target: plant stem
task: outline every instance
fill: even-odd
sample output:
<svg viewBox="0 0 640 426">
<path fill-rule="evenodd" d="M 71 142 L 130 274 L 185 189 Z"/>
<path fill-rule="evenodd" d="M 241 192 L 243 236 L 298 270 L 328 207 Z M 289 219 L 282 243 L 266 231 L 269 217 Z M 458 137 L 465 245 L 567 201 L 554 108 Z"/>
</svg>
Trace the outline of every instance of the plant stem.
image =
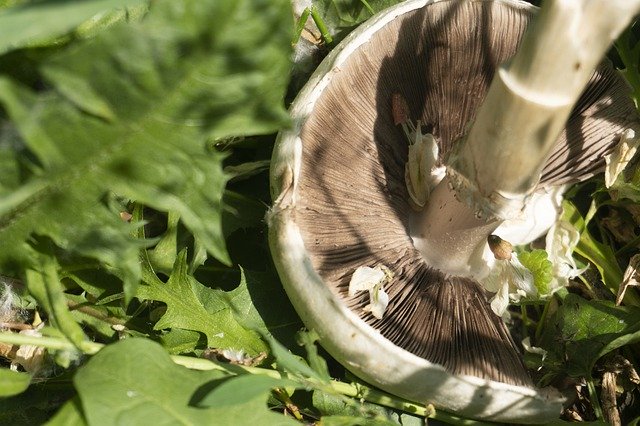
<svg viewBox="0 0 640 426">
<path fill-rule="evenodd" d="M 351 397 L 363 399 L 370 402 L 411 413 L 418 416 L 425 416 L 447 422 L 468 425 L 482 425 L 486 423 L 465 420 L 436 410 L 427 410 L 427 407 L 413 403 L 361 385 L 332 381 L 325 383 L 303 379 L 325 390 Z M 251 374 L 262 375 L 277 378 L 289 377 L 284 373 L 270 369 L 230 364 L 224 364 L 201 358 L 174 355 L 170 358 L 177 364 L 190 369 L 205 371 L 210 370 L 220 370 L 230 375 Z M 76 346 L 67 339 L 60 337 L 52 337 L 36 336 L 7 332 L 0 332 L 0 342 L 15 345 L 31 345 L 46 348 L 52 350 L 77 350 Z M 90 355 L 95 354 L 106 345 L 94 342 L 87 342 L 83 346 L 83 353 Z"/>
<path fill-rule="evenodd" d="M 594 413 L 598 420 L 603 421 L 604 419 L 602 410 L 594 383 L 592 379 L 588 379 L 587 382 L 587 387 L 590 398 L 590 400 Z"/>
<path fill-rule="evenodd" d="M 327 45 L 332 43 L 333 39 L 324 21 L 318 12 L 314 5 L 311 8 L 311 16 L 314 21 L 320 32 L 322 37 Z"/>
<path fill-rule="evenodd" d="M 114 325 L 124 325 L 127 321 L 114 317 L 110 316 L 86 303 L 77 303 L 73 301 L 67 300 L 67 305 L 70 311 L 76 311 L 81 312 L 87 315 L 109 324 Z"/>
<path fill-rule="evenodd" d="M 231 376 L 246 374 L 262 375 L 277 378 L 287 378 L 299 382 L 307 388 L 316 388 L 326 392 L 345 396 L 362 400 L 415 415 L 433 419 L 447 423 L 459 425 L 489 426 L 491 423 L 465 419 L 453 415 L 436 409 L 431 404 L 423 405 L 414 403 L 409 401 L 357 383 L 346 383 L 333 380 L 326 382 L 305 378 L 299 378 L 276 370 L 256 367 L 220 363 L 207 359 L 176 355 L 171 355 L 172 362 L 190 369 L 203 371 L 216 370 L 224 372 Z M 0 332 L 0 342 L 16 345 L 30 345 L 42 347 L 53 350 L 77 350 L 76 346 L 64 337 L 40 337 L 8 332 Z M 106 346 L 100 343 L 92 342 L 87 342 L 83 347 L 83 352 L 88 355 L 93 355 Z"/>
<path fill-rule="evenodd" d="M 311 12 L 309 8 L 305 8 L 301 15 L 297 21 L 296 26 L 294 32 L 294 37 L 292 41 L 292 45 L 295 45 L 299 40 L 306 23 Z"/>
<path fill-rule="evenodd" d="M 364 400 L 368 402 L 403 411 L 418 416 L 431 418 L 452 424 L 467 425 L 489 425 L 487 423 L 464 419 L 452 415 L 435 409 L 430 406 L 420 405 L 356 383 L 346 383 L 333 380 L 325 383 L 309 379 L 303 379 L 311 384 L 311 387 L 315 387 L 327 392 Z M 230 364 L 224 364 L 204 359 L 175 355 L 171 357 L 175 363 L 191 369 L 202 370 L 217 370 L 225 372 L 231 375 L 248 374 L 255 374 L 278 378 L 288 377 L 295 381 L 296 377 L 290 377 L 285 373 L 270 369 Z"/>
<path fill-rule="evenodd" d="M 29 345 L 47 348 L 53 350 L 77 350 L 78 348 L 70 341 L 66 339 L 58 337 L 35 336 L 8 332 L 0 332 L 0 342 L 16 345 Z M 86 354 L 91 355 L 96 353 L 106 345 L 89 341 L 82 342 L 82 352 Z"/>
</svg>

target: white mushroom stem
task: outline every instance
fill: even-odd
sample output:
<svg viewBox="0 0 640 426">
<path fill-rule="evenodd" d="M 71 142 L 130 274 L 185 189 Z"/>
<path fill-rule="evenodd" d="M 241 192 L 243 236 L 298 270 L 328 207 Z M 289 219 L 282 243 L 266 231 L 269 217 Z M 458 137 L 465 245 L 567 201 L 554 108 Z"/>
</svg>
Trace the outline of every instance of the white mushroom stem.
<svg viewBox="0 0 640 426">
<path fill-rule="evenodd" d="M 413 221 L 412 236 L 416 246 L 430 262 L 447 272 L 477 277 L 483 274 L 479 253 L 487 238 L 504 220 L 517 217 L 523 210 L 528 198 L 537 186 L 544 163 L 565 124 L 574 105 L 609 47 L 640 9 L 640 0 L 547 0 L 529 29 L 516 56 L 508 63 L 500 66 L 466 139 L 457 144 L 447 160 L 447 176 L 433 190 L 428 207 Z"/>
<path fill-rule="evenodd" d="M 486 244 L 488 236 L 494 232 L 501 222 L 496 220 L 485 220 L 478 217 L 469 205 L 459 200 L 449 182 L 446 176 L 431 192 L 430 197 L 423 210 L 415 215 L 410 222 L 410 233 L 415 246 L 423 255 L 430 265 L 449 274 L 482 278 L 487 272 L 482 257 L 482 252 Z"/>
<path fill-rule="evenodd" d="M 448 172 L 459 196 L 475 205 L 475 209 L 486 215 L 506 219 L 517 215 L 538 183 L 544 162 L 568 118 L 573 106 L 578 99 L 595 69 L 612 43 L 640 9 L 640 0 L 547 0 L 529 29 L 516 56 L 508 63 L 500 67 L 466 139 L 458 144 L 448 160 Z"/>
</svg>

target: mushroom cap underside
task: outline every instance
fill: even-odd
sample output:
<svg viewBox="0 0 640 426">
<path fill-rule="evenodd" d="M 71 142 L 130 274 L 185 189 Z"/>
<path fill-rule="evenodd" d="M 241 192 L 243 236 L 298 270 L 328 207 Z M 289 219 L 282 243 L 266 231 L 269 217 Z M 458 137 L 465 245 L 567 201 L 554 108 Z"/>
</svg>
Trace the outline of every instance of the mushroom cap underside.
<svg viewBox="0 0 640 426">
<path fill-rule="evenodd" d="M 359 318 L 388 341 L 431 363 L 439 364 L 455 376 L 471 376 L 521 387 L 531 385 L 518 351 L 502 321 L 491 312 L 483 289 L 473 280 L 449 276 L 427 265 L 408 236 L 408 219 L 413 215 L 405 182 L 407 139 L 393 121 L 390 98 L 397 93 L 406 99 L 413 120 L 420 119 L 437 139 L 443 159 L 467 128 L 486 93 L 497 66 L 513 55 L 535 9 L 519 1 L 409 1 L 378 16 L 350 35 L 326 60 L 290 109 L 302 129 L 281 133 L 274 155 L 271 180 L 279 199 L 273 211 L 288 210 L 274 220 L 270 238 L 276 263 L 292 301 L 309 327 L 316 328 L 324 324 L 307 304 L 319 304 L 291 268 L 309 268 L 306 280 L 318 279 L 339 303 L 333 307 L 348 308 L 347 318 Z M 601 65 L 575 109 L 544 170 L 541 185 L 554 185 L 589 177 L 603 168 L 602 156 L 611 150 L 618 132 L 634 120 L 633 105 L 627 97 L 628 88 L 608 64 Z M 385 266 L 394 276 L 385 288 L 391 301 L 382 319 L 377 319 L 364 309 L 368 302 L 367 294 L 348 295 L 349 279 L 360 266 Z M 283 251 L 291 249 L 282 231 L 299 233 L 305 256 L 292 263 Z M 349 364 L 341 352 L 345 351 L 330 328 L 318 331 L 333 356 Z M 351 365 L 355 373 L 382 386 L 388 377 Z M 442 404 L 464 412 L 458 403 L 455 407 L 444 398 Z M 550 410 L 559 413 L 558 397 Z M 538 395 L 533 401 L 551 401 Z"/>
</svg>

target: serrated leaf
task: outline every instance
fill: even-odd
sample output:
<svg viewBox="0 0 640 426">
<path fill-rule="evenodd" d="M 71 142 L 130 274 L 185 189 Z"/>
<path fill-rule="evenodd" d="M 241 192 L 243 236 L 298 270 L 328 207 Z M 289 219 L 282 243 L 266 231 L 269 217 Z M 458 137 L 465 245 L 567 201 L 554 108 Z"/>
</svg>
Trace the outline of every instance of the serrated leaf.
<svg viewBox="0 0 640 426">
<path fill-rule="evenodd" d="M 640 308 L 630 307 L 614 306 L 612 302 L 604 301 L 589 301 L 573 294 L 568 294 L 561 300 L 560 305 L 554 315 L 548 320 L 539 346 L 548 351 L 549 355 L 545 361 L 545 365 L 555 365 L 556 369 L 564 364 L 566 372 L 573 377 L 590 377 L 593 366 L 598 359 L 613 350 L 640 340 Z"/>
<path fill-rule="evenodd" d="M 267 346 L 256 332 L 244 328 L 238 321 L 224 291 L 205 287 L 194 278 L 188 274 L 188 267 L 186 261 L 186 252 L 184 249 L 179 255 L 172 274 L 166 283 L 161 282 L 152 272 L 146 271 L 144 276 L 145 284 L 138 288 L 137 298 L 160 301 L 166 303 L 167 307 L 166 312 L 154 326 L 155 330 L 178 328 L 201 332 L 206 335 L 208 347 L 218 348 L 230 348 L 238 350 L 243 350 L 254 356 L 266 350 Z"/>
<path fill-rule="evenodd" d="M 518 258 L 522 264 L 533 274 L 534 280 L 534 284 L 539 294 L 544 295 L 549 294 L 550 290 L 550 284 L 553 277 L 553 264 L 548 259 L 547 253 L 545 250 L 537 249 L 530 252 L 522 252 L 518 253 Z"/>
<path fill-rule="evenodd" d="M 14 371 L 4 368 L 0 368 L 0 397 L 5 397 L 19 394 L 25 391 L 28 387 L 31 381 L 31 375 L 27 373 Z"/>
<path fill-rule="evenodd" d="M 192 371 L 173 363 L 168 355 L 159 344 L 143 339 L 127 339 L 106 347 L 93 357 L 86 365 L 79 369 L 74 378 L 74 383 L 79 395 L 88 424 L 95 425 L 145 424 L 162 425 L 189 424 L 195 425 L 208 424 L 215 418 L 216 411 L 212 409 L 194 407 L 190 403 L 192 396 L 200 387 L 213 380 L 221 378 L 224 374 L 218 371 Z"/>
<path fill-rule="evenodd" d="M 52 39 L 68 32 L 75 28 L 80 24 L 99 13 L 127 6 L 134 6 L 147 1 L 145 0 L 84 0 L 80 2 L 62 1 L 50 1 L 31 2 L 0 11 L 0 53 Z"/>
<path fill-rule="evenodd" d="M 221 168 L 222 155 L 206 151 L 206 140 L 237 134 L 267 133 L 278 129 L 287 119 L 282 103 L 286 83 L 290 40 L 290 14 L 288 1 L 165 1 L 155 1 L 149 13 L 140 23 L 118 23 L 101 32 L 90 40 L 74 43 L 43 65 L 42 70 L 54 89 L 36 93 L 7 79 L 0 80 L 0 100 L 39 164 L 22 185 L 0 195 L 0 265 L 11 271 L 29 262 L 32 256 L 25 242 L 33 233 L 48 237 L 64 249 L 95 258 L 115 269 L 125 282 L 125 296 L 128 301 L 134 293 L 140 272 L 135 253 L 140 247 L 130 236 L 132 229 L 102 202 L 104 195 L 112 192 L 164 211 L 174 211 L 211 254 L 224 263 L 229 263 L 221 227 L 221 200 L 226 178 Z M 88 96 L 73 96 L 75 89 Z M 79 90 L 73 83 L 83 81 Z"/>
<path fill-rule="evenodd" d="M 288 347 L 296 349 L 295 333 L 302 328 L 303 324 L 287 297 L 275 271 L 261 272 L 240 268 L 239 284 L 236 270 L 212 271 L 199 271 L 198 276 L 199 281 L 209 286 L 219 286 L 225 289 L 231 289 L 223 294 L 226 300 L 233 308 L 242 325 L 253 330 L 257 330 L 264 335 L 272 335 Z M 259 267 L 264 267 L 268 258 L 259 258 Z M 255 251 L 251 253 L 255 256 Z"/>
</svg>

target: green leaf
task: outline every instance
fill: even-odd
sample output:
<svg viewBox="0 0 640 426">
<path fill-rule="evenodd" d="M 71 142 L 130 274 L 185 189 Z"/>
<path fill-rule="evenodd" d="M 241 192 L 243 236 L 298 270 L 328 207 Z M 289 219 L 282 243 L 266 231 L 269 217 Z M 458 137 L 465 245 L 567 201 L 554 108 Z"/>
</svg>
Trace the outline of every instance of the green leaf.
<svg viewBox="0 0 640 426">
<path fill-rule="evenodd" d="M 115 193 L 163 211 L 173 211 L 214 257 L 229 264 L 221 226 L 221 201 L 226 178 L 221 165 L 223 155 L 206 150 L 207 140 L 233 135 L 274 132 L 288 120 L 282 101 L 287 81 L 290 44 L 290 12 L 287 0 L 195 1 L 154 1 L 149 13 L 141 22 L 114 24 L 91 39 L 72 43 L 41 67 L 51 89 L 36 93 L 7 79 L 0 80 L 0 100 L 37 162 L 19 187 L 7 188 L 0 195 L 0 266 L 11 271 L 33 259 L 26 240 L 33 234 L 47 236 L 63 249 L 91 257 L 114 269 L 125 282 L 126 301 L 133 296 L 141 272 L 135 254 L 140 245 L 131 238 L 131 225 L 125 223 L 102 202 L 107 194 Z"/>
<path fill-rule="evenodd" d="M 83 324 L 83 327 L 88 327 L 92 329 L 94 333 L 105 339 L 110 339 L 116 334 L 112 326 L 117 324 L 124 325 L 129 318 L 124 312 L 122 308 L 109 307 L 102 305 L 95 305 L 85 298 L 86 294 L 66 294 L 66 302 L 73 317 L 76 322 Z"/>
<path fill-rule="evenodd" d="M 234 289 L 224 294 L 227 301 L 232 306 L 238 317 L 242 319 L 243 325 L 264 334 L 268 334 L 290 338 L 293 344 L 293 333 L 302 327 L 302 323 L 290 303 L 278 279 L 270 273 L 247 271 L 241 268 L 240 284 Z"/>
<path fill-rule="evenodd" d="M 289 380 L 249 374 L 234 378 L 227 379 L 199 402 L 198 406 L 215 408 L 217 413 L 216 424 L 241 425 L 265 425 L 274 426 L 278 425 L 287 426 L 299 425 L 299 423 L 282 415 L 267 410 L 266 401 L 271 389 L 276 387 L 297 386 L 295 382 Z"/>
<path fill-rule="evenodd" d="M 127 339 L 104 348 L 76 373 L 74 380 L 88 424 L 110 425 L 131 424 L 173 425 L 178 424 L 210 424 L 216 414 L 216 410 L 193 407 L 190 403 L 192 396 L 200 387 L 213 380 L 221 378 L 224 373 L 217 371 L 192 371 L 173 363 L 167 353 L 156 343 L 143 339 Z"/>
<path fill-rule="evenodd" d="M 58 266 L 56 260 L 49 254 L 43 253 L 38 256 L 39 263 L 37 269 L 30 269 L 26 270 L 26 279 L 28 288 L 30 293 L 46 311 L 49 315 L 51 323 L 68 339 L 79 348 L 83 349 L 83 344 L 87 339 L 82 329 L 73 317 L 68 308 L 66 299 L 63 288 L 58 275 Z"/>
<path fill-rule="evenodd" d="M 605 284 L 614 295 L 617 294 L 618 288 L 623 279 L 623 274 L 612 248 L 608 245 L 596 241 L 589 231 L 582 216 L 574 204 L 566 200 L 563 203 L 563 214 L 562 219 L 567 221 L 573 225 L 580 233 L 580 239 L 575 249 L 576 253 L 593 263 L 600 273 Z M 631 291 L 628 296 L 632 296 Z"/>
<path fill-rule="evenodd" d="M 48 41 L 72 30 L 85 21 L 100 13 L 116 8 L 122 8 L 126 6 L 134 6 L 146 2 L 146 0 L 84 0 L 80 2 L 76 1 L 49 1 L 31 2 L 0 11 L 0 54 L 15 49 Z"/>
<path fill-rule="evenodd" d="M 314 0 L 313 3 L 332 35 L 338 36 L 336 41 L 345 36 L 348 31 L 369 18 L 378 12 L 400 2 L 402 0 Z"/>
<path fill-rule="evenodd" d="M 161 335 L 159 340 L 163 347 L 171 354 L 178 354 L 192 352 L 198 345 L 201 339 L 201 334 L 195 331 L 179 329 L 179 327 Z"/>
<path fill-rule="evenodd" d="M 299 331 L 296 336 L 299 344 L 305 348 L 307 355 L 307 360 L 311 368 L 326 380 L 331 380 L 326 361 L 318 353 L 318 347 L 315 343 L 320 339 L 316 331 L 313 330 L 309 331 Z"/>
<path fill-rule="evenodd" d="M 11 397 L 0 398 L 0 424 L 4 425 L 19 426 L 28 426 L 44 424 L 54 413 L 59 407 L 61 402 L 72 397 L 75 392 L 71 387 L 61 383 L 54 378 L 44 383 L 33 383 L 26 391 Z"/>
<path fill-rule="evenodd" d="M 593 366 L 599 358 L 617 348 L 636 342 L 640 340 L 640 308 L 615 306 L 611 302 L 603 301 L 589 301 L 573 294 L 567 294 L 561 302 L 558 308 L 548 321 L 545 327 L 540 346 L 549 352 L 549 359 L 545 361 L 545 365 L 558 369 L 563 367 L 570 376 L 577 377 L 590 377 Z"/>
<path fill-rule="evenodd" d="M 265 336 L 270 346 L 272 354 L 276 359 L 277 361 L 278 368 L 286 371 L 294 376 L 301 378 L 310 378 L 316 380 L 320 383 L 329 381 L 325 377 L 318 373 L 300 358 L 291 353 L 290 351 L 271 336 Z"/>
<path fill-rule="evenodd" d="M 370 426 L 396 426 L 401 424 L 385 418 L 364 418 L 359 416 L 337 415 L 332 415 L 330 416 L 323 416 L 321 420 L 323 426 L 360 426 L 365 425 Z"/>
<path fill-rule="evenodd" d="M 83 426 L 87 425 L 82 409 L 80 399 L 76 396 L 65 403 L 58 411 L 53 418 L 50 419 L 46 424 L 46 426 Z"/>
<path fill-rule="evenodd" d="M 549 294 L 550 289 L 549 286 L 553 277 L 553 264 L 548 260 L 548 256 L 545 250 L 537 249 L 527 253 L 526 251 L 518 253 L 518 258 L 523 265 L 533 274 L 534 280 L 534 284 L 539 294 L 544 295 Z"/>
<path fill-rule="evenodd" d="M 19 394 L 25 391 L 29 386 L 31 379 L 31 375 L 27 373 L 14 371 L 4 368 L 0 369 L 0 397 L 5 397 Z"/>
<path fill-rule="evenodd" d="M 172 275 L 166 283 L 161 282 L 151 271 L 145 271 L 145 284 L 139 287 L 137 297 L 143 299 L 156 300 L 166 303 L 167 307 L 166 313 L 162 317 L 154 326 L 155 330 L 178 328 L 201 332 L 206 335 L 208 347 L 241 349 L 254 356 L 261 352 L 266 351 L 267 347 L 258 334 L 245 328 L 237 321 L 233 310 L 224 291 L 208 288 L 199 283 L 196 279 L 189 275 L 186 260 L 186 253 L 184 249 L 178 256 Z"/>
<path fill-rule="evenodd" d="M 339 425 L 360 425 L 364 424 L 389 425 L 396 425 L 400 423 L 389 420 L 393 413 L 389 410 L 381 406 L 366 402 L 359 401 L 339 395 L 333 395 L 319 390 L 315 390 L 312 396 L 313 406 L 322 414 L 322 424 Z M 421 419 L 423 424 L 425 419 Z"/>
<path fill-rule="evenodd" d="M 173 212 L 169 212 L 167 220 L 167 229 L 158 242 L 152 250 L 147 250 L 147 254 L 150 262 L 155 270 L 169 274 L 177 258 L 178 242 L 178 232 L 179 216 Z"/>
</svg>

